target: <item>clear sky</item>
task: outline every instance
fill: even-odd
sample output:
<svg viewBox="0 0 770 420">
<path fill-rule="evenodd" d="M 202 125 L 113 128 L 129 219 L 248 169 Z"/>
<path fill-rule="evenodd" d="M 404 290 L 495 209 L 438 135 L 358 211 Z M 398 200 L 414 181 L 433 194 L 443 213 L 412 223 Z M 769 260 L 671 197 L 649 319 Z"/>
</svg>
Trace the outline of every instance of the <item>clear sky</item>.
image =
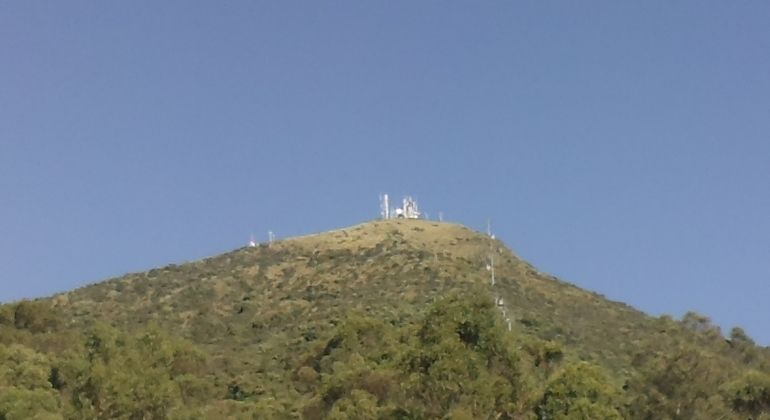
<svg viewBox="0 0 770 420">
<path fill-rule="evenodd" d="M 428 213 L 484 230 L 488 216 L 498 237 L 541 270 L 654 314 L 705 313 L 726 330 L 739 324 L 760 343 L 770 344 L 770 14 L 768 1 L 523 2 L 413 1 L 258 2 L 250 1 L 206 2 L 186 1 L 3 1 L 0 5 L 0 301 L 43 296 L 122 274 L 220 253 L 244 245 L 252 232 L 262 241 L 271 229 L 279 238 L 351 225 L 378 216 L 378 193 L 414 194 Z"/>
</svg>

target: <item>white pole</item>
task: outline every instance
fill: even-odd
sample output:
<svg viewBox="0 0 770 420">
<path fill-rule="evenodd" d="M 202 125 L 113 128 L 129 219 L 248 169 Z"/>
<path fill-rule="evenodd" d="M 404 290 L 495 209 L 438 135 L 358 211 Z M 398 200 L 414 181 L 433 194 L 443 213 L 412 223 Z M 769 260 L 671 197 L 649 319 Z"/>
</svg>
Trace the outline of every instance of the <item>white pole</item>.
<svg viewBox="0 0 770 420">
<path fill-rule="evenodd" d="M 490 256 L 491 276 L 491 285 L 494 286 L 495 284 L 495 275 L 494 260 L 494 256 L 492 255 Z"/>
<path fill-rule="evenodd" d="M 384 217 L 386 220 L 390 218 L 389 210 L 390 212 L 389 203 L 389 199 L 388 194 L 384 194 L 383 198 L 384 204 L 383 202 L 384 210 Z"/>
</svg>

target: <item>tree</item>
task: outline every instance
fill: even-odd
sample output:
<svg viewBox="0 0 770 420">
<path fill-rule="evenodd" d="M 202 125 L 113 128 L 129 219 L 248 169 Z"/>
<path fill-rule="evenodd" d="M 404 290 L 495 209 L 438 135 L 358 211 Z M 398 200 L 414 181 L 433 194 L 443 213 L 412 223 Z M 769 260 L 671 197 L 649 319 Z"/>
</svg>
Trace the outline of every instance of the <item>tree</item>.
<svg viewBox="0 0 770 420">
<path fill-rule="evenodd" d="M 134 335 L 123 336 L 109 326 L 99 325 L 94 328 L 85 341 L 84 356 L 79 364 L 70 369 L 70 379 L 73 383 L 72 401 L 80 417 L 105 418 L 158 419 L 167 417 L 175 407 L 181 406 L 186 393 L 191 393 L 190 397 L 200 397 L 205 385 L 191 378 L 189 374 L 196 372 L 202 355 L 189 345 L 174 340 L 163 333 L 159 328 L 152 326 Z"/>
<path fill-rule="evenodd" d="M 333 336 L 311 354 L 296 372 L 297 389 L 309 390 L 312 394 L 303 414 L 308 418 L 322 418 L 327 415 L 339 418 L 369 418 L 375 414 L 387 417 L 418 417 L 435 418 L 449 415 L 459 418 L 463 416 L 484 417 L 492 415 L 508 419 L 521 410 L 519 357 L 492 304 L 484 299 L 454 296 L 435 303 L 416 325 L 395 326 L 368 318 L 352 315 L 338 327 Z"/>
<path fill-rule="evenodd" d="M 724 394 L 731 408 L 737 412 L 756 418 L 763 414 L 770 415 L 770 377 L 767 373 L 755 371 L 750 371 L 738 379 L 728 384 L 724 388 Z"/>
<path fill-rule="evenodd" d="M 360 420 L 375 419 L 379 417 L 380 410 L 378 406 L 376 397 L 363 390 L 353 389 L 349 395 L 336 401 L 327 418 L 331 420 Z"/>
<path fill-rule="evenodd" d="M 52 387 L 49 381 L 50 361 L 46 356 L 22 345 L 15 344 L 10 346 L 0 346 L 0 419 L 8 420 L 23 419 L 61 419 L 61 407 L 58 394 Z"/>
<path fill-rule="evenodd" d="M 16 304 L 14 312 L 14 326 L 19 329 L 25 329 L 31 332 L 36 333 L 52 330 L 57 325 L 58 317 L 50 304 L 43 301 L 34 301 L 24 300 Z"/>
<path fill-rule="evenodd" d="M 6 325 L 7 326 L 14 326 L 14 314 L 15 308 L 9 304 L 0 305 L 0 326 Z"/>
<path fill-rule="evenodd" d="M 469 299 L 467 295 L 453 295 L 434 304 L 422 321 L 402 365 L 408 378 L 404 386 L 413 403 L 425 408 L 427 416 L 442 416 L 456 409 L 467 410 L 477 417 L 486 415 L 512 416 L 523 407 L 521 375 L 519 364 L 519 355 L 493 304 L 480 292 L 469 295 L 478 297 Z"/>
<path fill-rule="evenodd" d="M 724 366 L 716 362 L 713 355 L 687 345 L 682 345 L 672 352 L 654 354 L 637 367 L 638 374 L 628 382 L 629 392 L 634 396 L 628 408 L 630 417 L 646 419 L 672 419 L 717 418 L 729 414 L 722 399 L 715 390 L 729 378 Z"/>
<path fill-rule="evenodd" d="M 535 412 L 539 419 L 622 419 L 617 407 L 619 400 L 619 392 L 609 382 L 598 366 L 585 362 L 578 362 L 566 366 L 547 386 L 541 401 Z"/>
</svg>

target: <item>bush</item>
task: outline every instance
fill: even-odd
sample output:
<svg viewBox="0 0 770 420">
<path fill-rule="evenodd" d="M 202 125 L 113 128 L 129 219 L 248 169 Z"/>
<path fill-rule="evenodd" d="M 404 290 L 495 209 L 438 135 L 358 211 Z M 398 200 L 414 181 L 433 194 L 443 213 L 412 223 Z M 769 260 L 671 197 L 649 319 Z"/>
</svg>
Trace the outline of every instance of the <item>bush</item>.
<svg viewBox="0 0 770 420">
<path fill-rule="evenodd" d="M 16 304 L 14 315 L 14 326 L 18 329 L 25 329 L 31 332 L 36 333 L 48 331 L 54 329 L 57 323 L 57 316 L 49 304 L 42 301 L 31 301 L 25 300 Z"/>
</svg>

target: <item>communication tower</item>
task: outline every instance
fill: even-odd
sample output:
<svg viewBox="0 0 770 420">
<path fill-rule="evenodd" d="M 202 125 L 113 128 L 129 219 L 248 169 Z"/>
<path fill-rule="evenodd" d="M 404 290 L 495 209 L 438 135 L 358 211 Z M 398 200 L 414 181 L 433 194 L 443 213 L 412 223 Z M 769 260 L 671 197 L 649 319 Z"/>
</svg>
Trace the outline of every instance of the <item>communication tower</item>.
<svg viewBox="0 0 770 420">
<path fill-rule="evenodd" d="M 388 194 L 381 194 L 380 197 L 380 211 L 382 219 L 386 220 L 390 219 L 390 214 L 389 199 Z"/>
<path fill-rule="evenodd" d="M 420 211 L 416 200 L 410 196 L 404 197 L 402 201 L 402 207 L 393 209 L 390 208 L 388 194 L 380 194 L 380 214 L 383 220 L 394 219 L 420 219 L 422 215 L 421 211 Z"/>
<path fill-rule="evenodd" d="M 419 210 L 418 205 L 416 200 L 409 196 L 403 197 L 401 212 L 401 217 L 408 219 L 420 219 L 421 213 Z"/>
</svg>

